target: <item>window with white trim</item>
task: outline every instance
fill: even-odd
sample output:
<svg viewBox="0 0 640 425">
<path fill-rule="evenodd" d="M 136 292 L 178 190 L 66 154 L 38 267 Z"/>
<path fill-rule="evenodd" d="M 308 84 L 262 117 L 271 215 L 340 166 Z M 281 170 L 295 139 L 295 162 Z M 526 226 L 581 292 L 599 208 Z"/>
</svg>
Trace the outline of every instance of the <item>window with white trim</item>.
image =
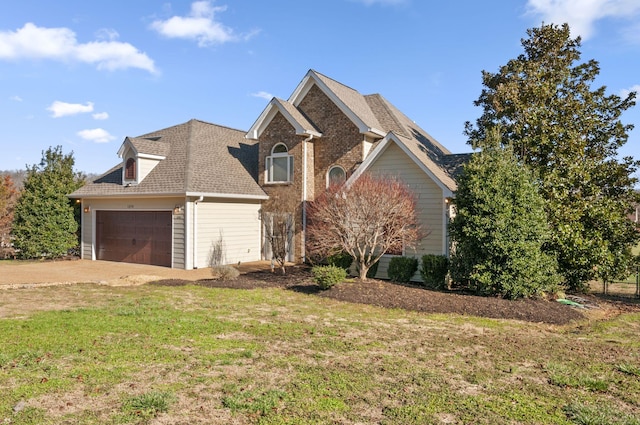
<svg viewBox="0 0 640 425">
<path fill-rule="evenodd" d="M 266 157 L 266 177 L 265 179 L 266 183 L 290 183 L 293 179 L 293 156 L 289 155 L 287 146 L 282 143 L 278 143 L 272 148 L 271 155 Z"/>
<path fill-rule="evenodd" d="M 327 187 L 334 185 L 341 185 L 346 182 L 346 173 L 344 169 L 340 166 L 335 165 L 331 167 L 327 173 Z"/>
</svg>

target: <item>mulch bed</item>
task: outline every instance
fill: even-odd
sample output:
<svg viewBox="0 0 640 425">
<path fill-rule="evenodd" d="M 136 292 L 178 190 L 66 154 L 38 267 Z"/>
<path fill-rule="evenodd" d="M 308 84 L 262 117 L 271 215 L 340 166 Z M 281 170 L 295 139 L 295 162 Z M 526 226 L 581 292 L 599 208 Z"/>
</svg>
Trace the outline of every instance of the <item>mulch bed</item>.
<svg viewBox="0 0 640 425">
<path fill-rule="evenodd" d="M 206 287 L 244 289 L 277 287 L 313 295 L 325 297 L 347 302 L 367 304 L 388 308 L 394 308 L 431 313 L 454 314 L 527 321 L 562 325 L 585 318 L 581 309 L 564 305 L 554 301 L 528 299 L 515 301 L 498 298 L 476 296 L 462 293 L 433 291 L 421 287 L 378 280 L 344 282 L 323 292 L 314 282 L 309 268 L 304 266 L 288 267 L 286 276 L 268 271 L 251 272 L 240 275 L 236 280 L 217 280 L 207 279 L 194 282 L 185 280 L 169 279 L 157 281 L 151 284 L 167 286 L 197 285 Z M 640 303 L 617 301 L 619 311 L 640 311 Z M 593 296 L 580 295 L 587 298 L 591 307 L 599 305 L 600 300 Z M 611 305 L 610 300 L 605 301 Z"/>
</svg>

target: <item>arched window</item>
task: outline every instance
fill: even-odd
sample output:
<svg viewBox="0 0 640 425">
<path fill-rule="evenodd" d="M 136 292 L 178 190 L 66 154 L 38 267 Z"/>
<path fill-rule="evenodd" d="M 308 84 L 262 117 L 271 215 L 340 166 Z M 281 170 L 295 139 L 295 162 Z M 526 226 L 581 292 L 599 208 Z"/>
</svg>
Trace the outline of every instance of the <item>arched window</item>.
<svg viewBox="0 0 640 425">
<path fill-rule="evenodd" d="M 136 162 L 134 158 L 128 158 L 126 162 L 125 169 L 125 180 L 135 180 L 136 178 Z"/>
<path fill-rule="evenodd" d="M 332 166 L 329 170 L 327 174 L 327 187 L 334 185 L 339 185 L 343 184 L 346 180 L 346 172 L 342 167 L 338 166 Z"/>
<path fill-rule="evenodd" d="M 278 143 L 273 148 L 270 156 L 267 156 L 266 161 L 266 183 L 290 183 L 293 179 L 293 156 L 289 155 L 287 146 L 283 143 Z"/>
</svg>

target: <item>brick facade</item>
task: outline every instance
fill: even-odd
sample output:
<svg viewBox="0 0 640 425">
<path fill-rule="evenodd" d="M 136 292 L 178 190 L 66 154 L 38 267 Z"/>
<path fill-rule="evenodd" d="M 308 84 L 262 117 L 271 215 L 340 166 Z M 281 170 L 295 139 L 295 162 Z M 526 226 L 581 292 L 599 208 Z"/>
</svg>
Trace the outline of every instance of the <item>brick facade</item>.
<svg viewBox="0 0 640 425">
<path fill-rule="evenodd" d="M 297 107 L 311 121 L 323 135 L 307 142 L 306 178 L 307 200 L 312 201 L 316 195 L 325 191 L 328 171 L 332 166 L 339 165 L 347 172 L 347 179 L 364 159 L 365 145 L 365 137 L 351 120 L 314 84 Z M 296 135 L 294 128 L 281 113 L 277 113 L 262 133 L 259 140 L 259 183 L 270 197 L 276 187 L 285 186 L 297 195 L 300 200 L 294 213 L 296 224 L 294 257 L 296 261 L 303 261 L 303 212 L 304 150 L 306 136 Z M 289 184 L 266 184 L 266 158 L 277 143 L 284 143 L 293 157 L 293 181 Z"/>
</svg>

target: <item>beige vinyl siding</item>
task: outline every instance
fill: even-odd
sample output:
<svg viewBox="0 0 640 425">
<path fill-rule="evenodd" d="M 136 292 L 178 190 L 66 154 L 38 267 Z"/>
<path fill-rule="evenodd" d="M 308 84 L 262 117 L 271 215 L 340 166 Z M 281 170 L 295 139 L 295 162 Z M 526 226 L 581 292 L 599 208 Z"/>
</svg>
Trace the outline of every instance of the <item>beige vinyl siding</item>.
<svg viewBox="0 0 640 425">
<path fill-rule="evenodd" d="M 172 268 L 185 269 L 185 222 L 184 209 L 179 213 L 173 215 L 173 237 L 172 260 Z"/>
<path fill-rule="evenodd" d="M 86 200 L 82 202 L 81 223 L 81 239 L 80 254 L 82 259 L 93 260 L 93 247 L 92 243 L 93 227 L 93 219 L 92 221 L 93 212 L 88 213 L 84 213 L 84 208 L 90 204 Z"/>
<path fill-rule="evenodd" d="M 222 239 L 224 250 L 224 263 L 229 264 L 236 264 L 240 262 L 257 261 L 261 259 L 260 244 L 260 223 L 259 216 L 260 204 L 256 202 L 245 202 L 217 200 L 209 202 L 206 200 L 197 204 L 197 262 L 196 266 L 200 268 L 209 267 L 214 246 Z"/>
<path fill-rule="evenodd" d="M 137 178 L 137 182 L 142 182 L 147 175 L 151 172 L 160 161 L 155 159 L 142 158 L 138 158 L 138 164 L 139 168 Z"/>
<path fill-rule="evenodd" d="M 415 193 L 417 200 L 418 219 L 422 229 L 427 235 L 416 245 L 415 249 L 407 248 L 405 252 L 405 256 L 413 256 L 419 259 L 425 254 L 445 254 L 445 207 L 442 189 L 399 147 L 393 142 L 388 147 L 370 167 L 369 172 L 378 175 L 387 175 L 399 178 L 407 184 Z M 380 262 L 377 273 L 377 277 L 386 278 L 390 256 L 384 256 Z M 414 280 L 421 280 L 418 273 L 414 276 Z"/>
</svg>

